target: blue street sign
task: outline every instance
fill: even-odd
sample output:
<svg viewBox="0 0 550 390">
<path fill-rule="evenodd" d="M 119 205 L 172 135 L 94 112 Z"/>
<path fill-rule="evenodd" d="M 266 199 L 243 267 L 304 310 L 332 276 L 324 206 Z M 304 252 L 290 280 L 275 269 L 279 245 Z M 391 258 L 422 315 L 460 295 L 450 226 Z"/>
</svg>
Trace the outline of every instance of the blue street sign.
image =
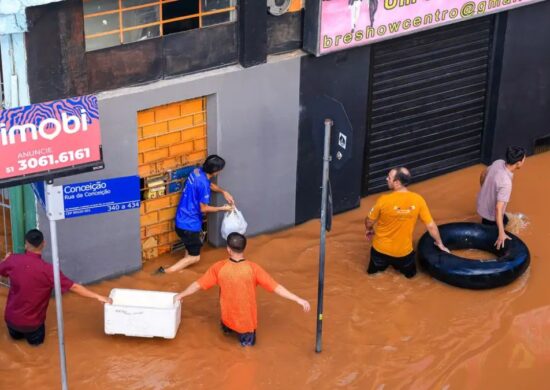
<svg viewBox="0 0 550 390">
<path fill-rule="evenodd" d="M 78 183 L 62 186 L 63 205 L 65 218 L 72 218 L 102 213 L 122 211 L 140 207 L 140 181 L 138 176 L 127 176 L 118 178 Z"/>
</svg>

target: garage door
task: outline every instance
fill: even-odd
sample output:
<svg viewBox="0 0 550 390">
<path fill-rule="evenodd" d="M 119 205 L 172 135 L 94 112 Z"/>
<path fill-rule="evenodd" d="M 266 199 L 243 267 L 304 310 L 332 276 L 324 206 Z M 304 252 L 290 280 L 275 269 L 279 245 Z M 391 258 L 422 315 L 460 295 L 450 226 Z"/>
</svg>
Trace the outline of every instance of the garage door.
<svg viewBox="0 0 550 390">
<path fill-rule="evenodd" d="M 416 181 L 421 180 L 472 165 L 480 162 L 482 135 L 484 127 L 489 72 L 493 39 L 494 17 L 490 16 L 376 44 L 372 49 L 370 93 L 370 104 L 368 110 L 367 139 L 363 186 L 363 195 L 387 189 L 385 179 L 388 170 L 396 166 L 405 166 L 411 169 Z"/>
</svg>

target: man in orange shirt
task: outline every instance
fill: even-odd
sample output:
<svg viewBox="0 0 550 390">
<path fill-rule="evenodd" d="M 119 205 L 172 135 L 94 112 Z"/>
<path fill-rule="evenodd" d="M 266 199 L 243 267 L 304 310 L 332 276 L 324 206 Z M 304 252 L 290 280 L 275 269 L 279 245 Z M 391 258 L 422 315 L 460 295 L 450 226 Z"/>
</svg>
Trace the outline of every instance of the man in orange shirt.
<svg viewBox="0 0 550 390">
<path fill-rule="evenodd" d="M 247 241 L 244 235 L 237 233 L 230 233 L 227 238 L 227 250 L 230 258 L 217 262 L 211 266 L 203 276 L 189 286 L 173 299 L 181 301 L 185 297 L 195 293 L 201 289 L 206 290 L 216 285 L 220 286 L 221 325 L 224 333 L 237 332 L 242 346 L 251 346 L 255 344 L 257 323 L 256 288 L 258 284 L 268 291 L 273 292 L 302 306 L 305 313 L 311 309 L 308 302 L 292 293 L 276 282 L 265 270 L 255 263 L 245 260 L 244 253 Z"/>
<path fill-rule="evenodd" d="M 419 215 L 426 226 L 429 233 L 435 241 L 435 245 L 443 251 L 449 252 L 442 242 L 437 226 L 433 220 L 423 197 L 413 192 L 408 191 L 407 186 L 411 180 L 411 176 L 408 170 L 402 166 L 391 170 L 386 179 L 391 193 L 380 196 L 365 220 L 367 240 L 373 238 L 370 263 L 367 271 L 370 275 L 386 269 L 390 264 L 407 277 L 411 278 L 416 275 L 415 253 L 413 249 L 412 234 Z"/>
</svg>

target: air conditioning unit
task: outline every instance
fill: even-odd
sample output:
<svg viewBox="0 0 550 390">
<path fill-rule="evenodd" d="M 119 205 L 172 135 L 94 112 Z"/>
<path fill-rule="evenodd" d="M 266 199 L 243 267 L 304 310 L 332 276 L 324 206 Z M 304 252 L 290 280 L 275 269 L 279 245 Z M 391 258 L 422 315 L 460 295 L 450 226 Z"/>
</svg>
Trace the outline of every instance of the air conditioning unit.
<svg viewBox="0 0 550 390">
<path fill-rule="evenodd" d="M 271 15 L 278 16 L 285 14 L 288 10 L 291 4 L 291 0 L 267 0 L 267 5 L 268 11 Z"/>
</svg>

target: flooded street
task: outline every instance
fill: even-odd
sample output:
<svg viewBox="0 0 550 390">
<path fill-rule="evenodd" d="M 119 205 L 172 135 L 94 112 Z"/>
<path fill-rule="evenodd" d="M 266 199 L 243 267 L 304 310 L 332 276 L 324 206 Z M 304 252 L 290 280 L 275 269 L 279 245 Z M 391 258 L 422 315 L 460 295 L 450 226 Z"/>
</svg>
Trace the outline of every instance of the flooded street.
<svg viewBox="0 0 550 390">
<path fill-rule="evenodd" d="M 259 263 L 280 283 L 312 303 L 312 312 L 305 314 L 298 305 L 261 290 L 258 301 L 259 322 L 257 346 L 243 349 L 234 338 L 223 335 L 219 328 L 218 292 L 216 288 L 193 295 L 182 302 L 182 321 L 175 340 L 131 338 L 103 334 L 103 305 L 71 294 L 64 295 L 64 306 L 67 361 L 70 389 L 85 389 L 337 389 L 545 389 L 550 378 L 550 244 L 550 211 L 546 206 L 550 185 L 547 173 L 550 162 L 550 152 L 529 158 L 524 167 L 515 174 L 513 194 L 507 211 L 525 213 L 530 223 L 519 235 L 531 250 L 531 266 L 523 276 L 509 286 L 487 291 L 463 290 L 443 284 L 421 272 L 410 281 L 392 269 L 370 277 L 365 272 L 368 261 L 369 246 L 364 237 L 363 219 L 379 194 L 363 199 L 359 209 L 336 216 L 327 240 L 327 256 L 323 350 L 321 354 L 314 353 L 319 223 L 318 219 L 281 232 L 251 238 L 246 254 L 248 259 Z M 60 387 L 55 307 L 52 299 L 48 312 L 45 344 L 37 348 L 10 339 L 4 325 L 0 329 L 0 389 L 55 389 Z M 475 202 L 482 166 L 478 165 L 412 186 L 411 190 L 423 194 L 438 225 L 455 221 L 477 221 Z M 214 262 L 226 256 L 225 248 L 205 250 L 200 263 L 175 275 L 151 276 L 151 272 L 161 264 L 172 264 L 177 255 L 146 263 L 143 271 L 91 286 L 94 291 L 107 295 L 112 288 L 130 288 L 179 292 L 203 273 Z M 0 291 L 0 306 L 4 308 L 8 290 L 2 287 Z M 419 223 L 415 232 L 415 241 L 425 230 Z"/>
</svg>

